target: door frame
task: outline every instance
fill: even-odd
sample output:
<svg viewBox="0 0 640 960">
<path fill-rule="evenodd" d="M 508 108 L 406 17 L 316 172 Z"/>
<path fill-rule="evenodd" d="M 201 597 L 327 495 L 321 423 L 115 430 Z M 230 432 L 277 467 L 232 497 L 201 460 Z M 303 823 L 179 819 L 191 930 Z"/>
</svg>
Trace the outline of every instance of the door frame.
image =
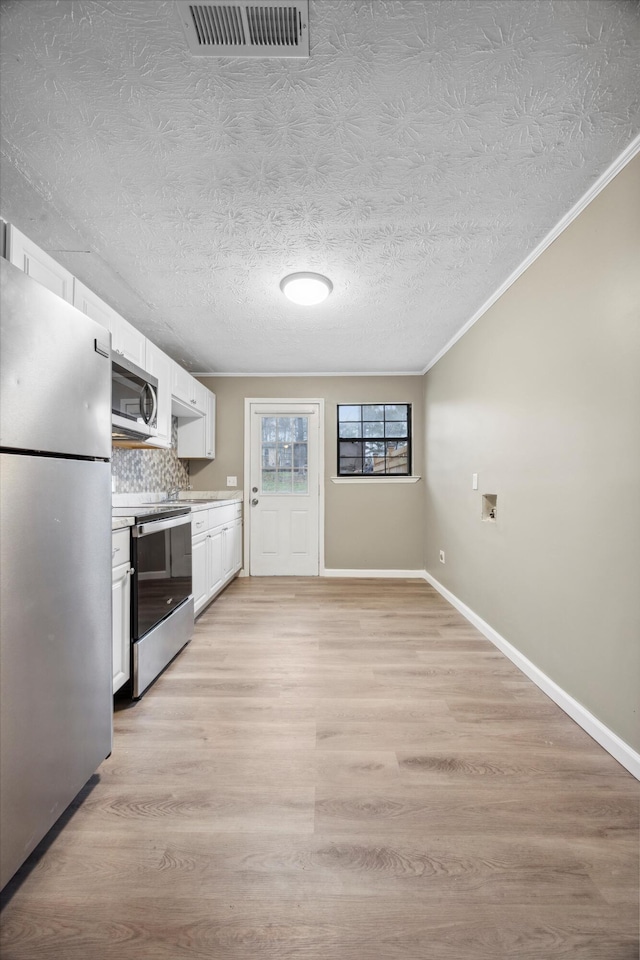
<svg viewBox="0 0 640 960">
<path fill-rule="evenodd" d="M 242 575 L 251 577 L 251 555 L 250 551 L 251 541 L 251 512 L 250 507 L 251 491 L 251 404 L 298 404 L 303 405 L 318 404 L 318 560 L 318 576 L 323 576 L 325 568 L 325 519 L 325 455 L 324 398 L 295 397 L 291 398 L 271 397 L 245 397 L 244 424 L 244 475 L 243 514 L 244 518 L 243 545 L 245 562 Z"/>
</svg>

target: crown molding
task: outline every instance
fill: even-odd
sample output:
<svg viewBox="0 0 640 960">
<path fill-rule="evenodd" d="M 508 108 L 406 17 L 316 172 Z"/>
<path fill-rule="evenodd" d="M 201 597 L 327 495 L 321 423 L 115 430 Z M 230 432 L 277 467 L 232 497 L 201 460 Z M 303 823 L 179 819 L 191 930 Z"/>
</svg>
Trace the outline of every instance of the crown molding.
<svg viewBox="0 0 640 960">
<path fill-rule="evenodd" d="M 226 377 L 263 378 L 275 378 L 346 377 L 405 377 L 409 376 L 416 377 L 422 376 L 424 371 L 420 370 L 413 371 L 391 371 L 349 372 L 296 372 L 276 373 L 254 372 L 192 372 L 191 375 L 195 377 L 213 377 L 217 378 Z"/>
<path fill-rule="evenodd" d="M 587 207 L 621 170 L 640 152 L 640 135 L 638 135 L 551 230 L 535 248 L 479 309 L 422 370 L 421 374 L 426 374 L 466 333 L 496 302 L 506 291 Z"/>
</svg>

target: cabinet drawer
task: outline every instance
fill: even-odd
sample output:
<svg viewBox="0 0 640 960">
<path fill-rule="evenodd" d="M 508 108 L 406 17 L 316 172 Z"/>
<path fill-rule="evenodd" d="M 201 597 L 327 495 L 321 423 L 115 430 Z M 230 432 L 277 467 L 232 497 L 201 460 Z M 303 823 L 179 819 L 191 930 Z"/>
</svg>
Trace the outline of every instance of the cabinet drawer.
<svg viewBox="0 0 640 960">
<path fill-rule="evenodd" d="M 225 525 L 236 519 L 239 514 L 237 512 L 237 507 L 241 508 L 241 504 L 232 503 L 219 506 L 212 508 L 208 511 L 209 515 L 209 523 L 210 527 Z"/>
<path fill-rule="evenodd" d="M 130 560 L 130 529 L 127 527 L 112 532 L 112 567 L 115 567 Z"/>
<path fill-rule="evenodd" d="M 207 531 L 210 527 L 209 520 L 209 510 L 197 510 L 192 513 L 191 521 L 192 535 L 194 538 L 200 534 Z"/>
</svg>

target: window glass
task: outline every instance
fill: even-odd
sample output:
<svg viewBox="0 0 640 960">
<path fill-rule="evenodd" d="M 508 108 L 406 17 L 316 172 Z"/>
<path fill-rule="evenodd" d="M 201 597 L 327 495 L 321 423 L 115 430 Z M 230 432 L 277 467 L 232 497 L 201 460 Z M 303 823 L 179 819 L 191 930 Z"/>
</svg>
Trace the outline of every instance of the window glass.
<svg viewBox="0 0 640 960">
<path fill-rule="evenodd" d="M 338 417 L 337 431 L 338 437 L 337 468 L 339 476 L 364 476 L 409 475 L 411 471 L 411 404 L 394 404 L 370 403 L 361 405 L 349 404 L 339 404 L 337 409 Z"/>
</svg>

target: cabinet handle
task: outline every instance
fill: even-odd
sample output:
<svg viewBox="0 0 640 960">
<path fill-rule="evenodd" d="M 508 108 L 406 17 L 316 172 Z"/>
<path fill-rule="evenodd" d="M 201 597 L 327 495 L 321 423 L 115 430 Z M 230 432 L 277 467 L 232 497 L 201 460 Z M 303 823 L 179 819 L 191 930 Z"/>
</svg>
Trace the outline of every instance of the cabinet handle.
<svg viewBox="0 0 640 960">
<path fill-rule="evenodd" d="M 213 455 L 212 451 L 208 451 L 207 454 L 208 457 L 212 457 Z"/>
<path fill-rule="evenodd" d="M 131 567 L 127 572 L 128 575 L 133 575 L 135 572 L 135 568 Z"/>
<path fill-rule="evenodd" d="M 196 404 L 196 400 L 195 399 L 191 399 L 190 402 L 195 405 Z"/>
<path fill-rule="evenodd" d="M 112 550 L 112 559 L 113 559 L 118 551 L 119 553 L 121 548 L 117 547 L 114 547 Z"/>
</svg>

